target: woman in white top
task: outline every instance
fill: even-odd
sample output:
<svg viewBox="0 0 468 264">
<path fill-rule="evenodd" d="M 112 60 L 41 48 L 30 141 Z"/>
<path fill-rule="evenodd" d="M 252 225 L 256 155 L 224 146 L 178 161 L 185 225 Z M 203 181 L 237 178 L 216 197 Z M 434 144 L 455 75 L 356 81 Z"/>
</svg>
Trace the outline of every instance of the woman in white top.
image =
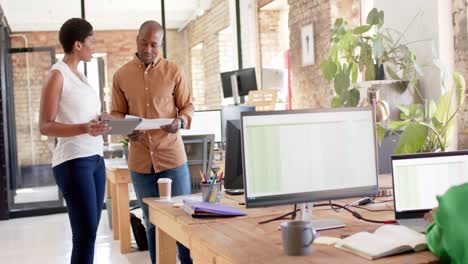
<svg viewBox="0 0 468 264">
<path fill-rule="evenodd" d="M 44 85 L 41 98 L 40 121 L 40 132 L 44 135 L 57 137 L 58 142 L 53 154 L 52 163 L 55 179 L 66 201 L 73 235 L 73 247 L 71 259 L 71 263 L 87 264 L 93 263 L 94 245 L 104 199 L 105 185 L 105 170 L 103 158 L 103 140 L 101 135 L 107 132 L 111 129 L 99 120 L 105 113 L 101 114 L 101 105 L 98 91 L 90 86 L 86 78 L 77 68 L 78 64 L 82 61 L 90 61 L 95 49 L 95 40 L 92 26 L 85 19 L 73 18 L 66 21 L 62 26 L 59 33 L 59 39 L 65 53 L 63 61 L 56 63 L 52 68 Z"/>
</svg>

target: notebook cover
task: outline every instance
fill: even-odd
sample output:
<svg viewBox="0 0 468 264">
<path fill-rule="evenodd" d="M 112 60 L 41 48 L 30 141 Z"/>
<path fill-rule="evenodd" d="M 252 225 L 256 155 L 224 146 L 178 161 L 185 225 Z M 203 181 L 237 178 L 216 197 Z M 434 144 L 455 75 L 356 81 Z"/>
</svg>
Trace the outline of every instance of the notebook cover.
<svg viewBox="0 0 468 264">
<path fill-rule="evenodd" d="M 236 208 L 231 207 L 226 205 L 213 203 L 203 202 L 199 202 L 188 200 L 183 200 L 184 204 L 189 207 L 193 210 L 195 214 L 198 212 L 203 212 L 221 215 L 230 216 L 242 216 L 246 215 L 245 213 Z"/>
</svg>

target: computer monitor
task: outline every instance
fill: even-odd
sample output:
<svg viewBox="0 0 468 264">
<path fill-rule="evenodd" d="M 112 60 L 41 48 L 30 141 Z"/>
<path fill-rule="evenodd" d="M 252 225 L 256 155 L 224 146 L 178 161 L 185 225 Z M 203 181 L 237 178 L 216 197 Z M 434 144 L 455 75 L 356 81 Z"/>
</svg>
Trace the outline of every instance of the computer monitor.
<svg viewBox="0 0 468 264">
<path fill-rule="evenodd" d="M 257 83 L 255 71 L 255 68 L 246 68 L 248 69 L 243 69 L 238 71 L 239 80 L 238 87 L 238 92 L 239 96 L 247 96 L 249 92 L 253 90 L 257 90 Z"/>
<path fill-rule="evenodd" d="M 405 155 L 396 155 L 392 156 L 392 168 L 395 209 L 395 219 L 414 218 L 422 218 L 425 213 L 438 206 L 437 195 L 442 195 L 452 186 L 463 184 L 468 182 L 468 151 L 453 151 L 449 152 L 427 153 L 421 153 Z"/>
<path fill-rule="evenodd" d="M 216 110 L 195 111 L 193 115 L 190 129 L 184 129 L 180 130 L 182 136 L 191 135 L 215 134 L 215 142 L 219 143 L 222 142 L 222 123 L 221 110 Z"/>
<path fill-rule="evenodd" d="M 306 203 L 372 195 L 378 193 L 378 177 L 374 113 L 371 107 L 357 107 L 355 108 L 340 108 L 282 111 L 254 112 L 242 113 L 242 146 L 244 177 L 244 187 L 247 207 L 269 206 L 287 204 Z"/>
<path fill-rule="evenodd" d="M 224 178 L 224 189 L 243 189 L 243 172 L 242 165 L 241 142 L 241 124 L 240 120 L 228 120 L 226 128 L 226 144 Z"/>
<path fill-rule="evenodd" d="M 221 73 L 221 78 L 223 93 L 224 98 L 234 97 L 232 86 L 231 76 L 235 75 L 236 76 L 238 96 L 244 96 L 248 95 L 249 91 L 253 90 L 257 90 L 257 83 L 256 79 L 255 68 L 248 68 L 234 71 L 226 72 Z"/>
<path fill-rule="evenodd" d="M 229 120 L 240 120 L 242 111 L 243 112 L 250 112 L 255 111 L 255 106 L 241 105 L 228 105 L 222 107 L 222 136 L 224 143 L 226 140 L 225 133 L 228 119 Z"/>
</svg>

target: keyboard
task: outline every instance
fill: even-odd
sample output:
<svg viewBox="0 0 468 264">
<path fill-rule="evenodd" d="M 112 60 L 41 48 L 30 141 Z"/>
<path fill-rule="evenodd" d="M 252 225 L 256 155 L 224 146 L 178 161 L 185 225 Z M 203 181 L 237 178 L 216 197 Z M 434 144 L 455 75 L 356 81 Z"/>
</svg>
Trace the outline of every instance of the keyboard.
<svg viewBox="0 0 468 264">
<path fill-rule="evenodd" d="M 425 233 L 425 231 L 427 227 L 430 223 L 422 218 L 413 218 L 409 219 L 400 219 L 396 221 L 401 225 L 403 225 L 420 233 Z"/>
</svg>

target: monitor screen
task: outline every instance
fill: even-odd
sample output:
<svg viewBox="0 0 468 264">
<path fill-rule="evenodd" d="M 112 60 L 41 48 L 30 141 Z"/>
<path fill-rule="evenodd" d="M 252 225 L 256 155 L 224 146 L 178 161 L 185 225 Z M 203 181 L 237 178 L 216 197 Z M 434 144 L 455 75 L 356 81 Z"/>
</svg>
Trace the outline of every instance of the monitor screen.
<svg viewBox="0 0 468 264">
<path fill-rule="evenodd" d="M 256 79 L 255 68 L 249 68 L 247 69 L 243 69 L 238 71 L 238 92 L 239 96 L 247 96 L 250 90 L 257 90 L 257 83 Z"/>
<path fill-rule="evenodd" d="M 231 77 L 234 73 L 235 74 L 237 75 L 237 71 L 231 71 L 229 72 L 224 72 L 220 74 L 221 76 L 221 80 L 223 92 L 223 96 L 224 98 L 228 98 L 233 97 L 232 90 L 231 81 Z"/>
<path fill-rule="evenodd" d="M 256 79 L 255 68 L 246 68 L 248 69 L 243 69 L 235 71 L 225 72 L 221 73 L 221 80 L 223 91 L 223 97 L 226 98 L 233 97 L 231 82 L 231 76 L 236 75 L 237 82 L 238 96 L 247 96 L 250 90 L 257 90 L 257 83 Z"/>
<path fill-rule="evenodd" d="M 226 129 L 227 121 L 230 120 L 240 120 L 241 116 L 241 112 L 250 112 L 255 111 L 255 106 L 239 105 L 226 105 L 228 106 L 223 106 L 222 111 L 222 135 L 223 141 L 226 141 L 225 133 Z"/>
<path fill-rule="evenodd" d="M 378 189 L 378 180 L 374 115 L 371 107 L 362 107 L 358 108 L 339 108 L 304 110 L 242 113 L 242 135 L 244 178 L 244 185 L 247 207 L 252 207 L 320 201 L 365 196 L 377 193 Z"/>
<path fill-rule="evenodd" d="M 190 129 L 184 129 L 180 130 L 182 136 L 188 135 L 192 135 L 215 134 L 215 142 L 222 142 L 222 129 L 221 114 L 221 110 L 209 110 L 205 111 L 197 111 L 193 113 Z"/>
<path fill-rule="evenodd" d="M 403 212 L 423 210 L 428 211 L 438 206 L 436 196 L 444 194 L 450 187 L 468 182 L 468 151 L 457 151 L 453 152 L 425 153 L 406 155 L 392 156 L 392 166 L 395 207 L 396 212 Z"/>
<path fill-rule="evenodd" d="M 226 128 L 226 143 L 225 162 L 224 189 L 243 189 L 242 163 L 241 146 L 241 130 L 240 120 L 228 120 Z"/>
</svg>

